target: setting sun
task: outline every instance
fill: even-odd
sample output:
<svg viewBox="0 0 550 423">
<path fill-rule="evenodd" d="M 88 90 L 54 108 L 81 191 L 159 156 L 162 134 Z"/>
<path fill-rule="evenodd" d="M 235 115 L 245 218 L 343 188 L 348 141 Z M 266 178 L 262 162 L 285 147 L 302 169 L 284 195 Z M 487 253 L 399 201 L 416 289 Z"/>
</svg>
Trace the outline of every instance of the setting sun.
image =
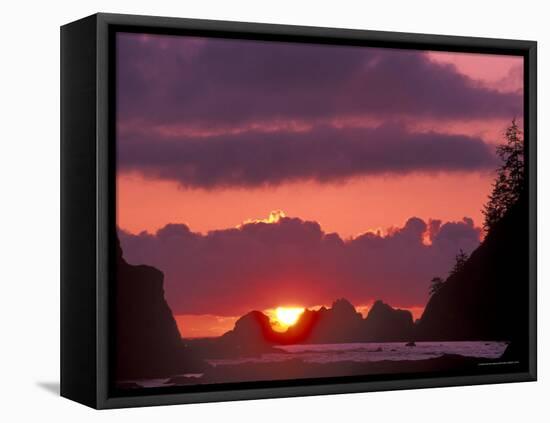
<svg viewBox="0 0 550 423">
<path fill-rule="evenodd" d="M 278 307 L 275 311 L 275 315 L 276 319 L 280 326 L 285 327 L 291 326 L 296 323 L 301 314 L 304 312 L 304 308 L 296 307 Z"/>
</svg>

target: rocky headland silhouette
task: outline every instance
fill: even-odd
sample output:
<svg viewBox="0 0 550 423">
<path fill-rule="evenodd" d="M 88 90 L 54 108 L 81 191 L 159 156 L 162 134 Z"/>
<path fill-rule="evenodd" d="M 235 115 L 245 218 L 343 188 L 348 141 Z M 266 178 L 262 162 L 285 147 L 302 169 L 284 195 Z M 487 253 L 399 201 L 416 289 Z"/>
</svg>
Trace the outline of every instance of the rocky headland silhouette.
<svg viewBox="0 0 550 423">
<path fill-rule="evenodd" d="M 202 360 L 197 359 L 194 354 L 189 354 L 182 340 L 171 310 L 165 300 L 163 282 L 164 277 L 161 271 L 153 267 L 145 265 L 130 265 L 124 260 L 121 248 L 117 244 L 116 281 L 114 293 L 116 312 L 116 323 L 114 328 L 115 354 L 114 370 L 117 380 L 123 380 L 160 377 L 182 373 L 187 370 L 194 370 L 203 368 Z"/>
<path fill-rule="evenodd" d="M 528 295 L 529 249 L 528 204 L 526 196 L 522 196 L 495 225 L 478 248 L 474 250 L 461 270 L 451 276 L 429 300 L 415 330 L 415 339 L 420 340 L 456 341 L 463 340 L 503 340 L 511 342 L 509 349 L 505 354 L 507 359 L 520 361 L 526 365 L 528 352 L 528 306 L 529 302 Z"/>
</svg>

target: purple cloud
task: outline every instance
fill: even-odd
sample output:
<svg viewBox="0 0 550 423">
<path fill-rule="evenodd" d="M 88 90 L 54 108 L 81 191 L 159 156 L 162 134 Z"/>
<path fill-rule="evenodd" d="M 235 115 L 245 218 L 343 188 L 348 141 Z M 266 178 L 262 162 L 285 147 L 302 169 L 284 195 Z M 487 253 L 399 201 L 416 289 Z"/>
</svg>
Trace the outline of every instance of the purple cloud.
<svg viewBox="0 0 550 423">
<path fill-rule="evenodd" d="M 480 229 L 474 227 L 472 220 L 465 218 L 462 222 L 427 223 L 418 218 L 410 218 L 403 227 L 394 230 L 385 236 L 368 233 L 351 240 L 344 240 L 334 233 L 325 233 L 317 223 L 294 218 L 282 218 L 276 223 L 249 223 L 238 228 L 213 231 L 205 235 L 194 233 L 184 224 L 169 224 L 155 234 L 143 233 L 136 235 L 118 231 L 125 258 L 131 263 L 153 265 L 164 272 L 167 298 L 175 314 L 203 313 L 238 315 L 251 310 L 293 303 L 308 305 L 330 303 L 333 299 L 345 297 L 357 305 L 378 298 L 397 306 L 411 306 L 424 305 L 427 299 L 429 283 L 433 276 L 446 276 L 459 249 L 471 252 L 479 243 Z M 423 242 L 426 232 L 432 240 L 429 246 Z"/>
<path fill-rule="evenodd" d="M 284 131 L 268 132 L 250 131 L 242 133 L 211 136 L 206 138 L 197 136 L 163 137 L 154 134 L 143 137 L 142 133 L 132 133 L 122 136 L 119 144 L 118 163 L 121 171 L 137 171 L 149 177 L 176 181 L 183 186 L 207 188 L 235 186 L 249 187 L 267 185 L 274 185 L 297 180 L 314 180 L 320 182 L 338 181 L 357 176 L 389 173 L 400 174 L 416 172 L 463 171 L 481 171 L 495 168 L 496 160 L 493 149 L 480 139 L 461 135 L 450 135 L 434 133 L 409 133 L 398 125 L 386 125 L 376 128 L 336 128 L 324 126 L 298 132 Z"/>
<path fill-rule="evenodd" d="M 118 110 L 120 120 L 147 122 L 159 124 L 180 123 L 192 124 L 201 123 L 210 127 L 280 119 L 312 120 L 330 117 L 364 115 L 383 117 L 405 115 L 416 117 L 455 118 L 512 117 L 521 115 L 522 97 L 520 93 L 503 93 L 483 86 L 456 71 L 453 66 L 435 63 L 422 51 L 308 44 L 156 35 L 123 34 L 117 36 Z"/>
</svg>

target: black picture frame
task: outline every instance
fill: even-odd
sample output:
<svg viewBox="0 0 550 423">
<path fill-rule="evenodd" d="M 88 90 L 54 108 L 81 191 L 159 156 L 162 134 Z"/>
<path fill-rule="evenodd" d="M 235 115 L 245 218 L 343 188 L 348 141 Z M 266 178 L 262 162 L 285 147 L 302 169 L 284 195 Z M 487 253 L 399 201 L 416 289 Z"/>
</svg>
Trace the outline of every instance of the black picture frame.
<svg viewBox="0 0 550 423">
<path fill-rule="evenodd" d="M 421 388 L 511 382 L 534 381 L 537 375 L 536 312 L 537 277 L 536 272 L 536 106 L 537 43 L 533 41 L 526 41 L 280 25 L 98 13 L 61 27 L 61 395 L 97 409 L 219 401 Z M 116 200 L 115 173 L 115 125 L 113 115 L 115 102 L 113 37 L 116 31 L 203 35 L 221 37 L 370 46 L 396 48 L 523 55 L 524 59 L 524 115 L 529 194 L 529 360 L 528 370 L 517 373 L 497 373 L 462 376 L 437 374 L 411 378 L 401 375 L 384 378 L 339 378 L 257 383 L 225 384 L 182 391 L 177 389 L 147 389 L 132 395 L 119 395 L 109 382 L 110 362 L 113 332 L 110 328 L 109 317 L 112 310 L 112 296 L 110 292 L 116 232 L 114 208 Z"/>
</svg>

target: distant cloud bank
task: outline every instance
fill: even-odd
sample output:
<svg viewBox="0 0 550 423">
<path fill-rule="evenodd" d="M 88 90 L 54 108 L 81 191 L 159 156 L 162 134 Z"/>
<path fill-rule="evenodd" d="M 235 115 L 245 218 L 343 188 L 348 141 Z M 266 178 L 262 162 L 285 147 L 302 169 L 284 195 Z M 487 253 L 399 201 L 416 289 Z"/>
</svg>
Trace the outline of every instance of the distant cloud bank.
<svg viewBox="0 0 550 423">
<path fill-rule="evenodd" d="M 318 223 L 294 218 L 280 216 L 271 223 L 247 223 L 235 228 L 213 231 L 205 235 L 193 232 L 184 224 L 169 224 L 154 234 L 144 233 L 136 235 L 118 231 L 125 257 L 131 264 L 147 264 L 155 266 L 164 272 L 167 298 L 175 314 L 212 314 L 232 316 L 243 314 L 252 309 L 264 309 L 283 304 L 311 305 L 329 303 L 335 298 L 345 297 L 358 304 L 377 299 L 399 306 L 425 305 L 431 278 L 435 276 L 446 276 L 459 249 L 471 252 L 479 243 L 480 229 L 475 227 L 472 220 L 467 218 L 459 222 L 424 221 L 414 217 L 409 219 L 403 227 L 391 229 L 386 235 L 367 233 L 350 240 L 344 240 L 334 233 L 325 233 Z"/>
</svg>

